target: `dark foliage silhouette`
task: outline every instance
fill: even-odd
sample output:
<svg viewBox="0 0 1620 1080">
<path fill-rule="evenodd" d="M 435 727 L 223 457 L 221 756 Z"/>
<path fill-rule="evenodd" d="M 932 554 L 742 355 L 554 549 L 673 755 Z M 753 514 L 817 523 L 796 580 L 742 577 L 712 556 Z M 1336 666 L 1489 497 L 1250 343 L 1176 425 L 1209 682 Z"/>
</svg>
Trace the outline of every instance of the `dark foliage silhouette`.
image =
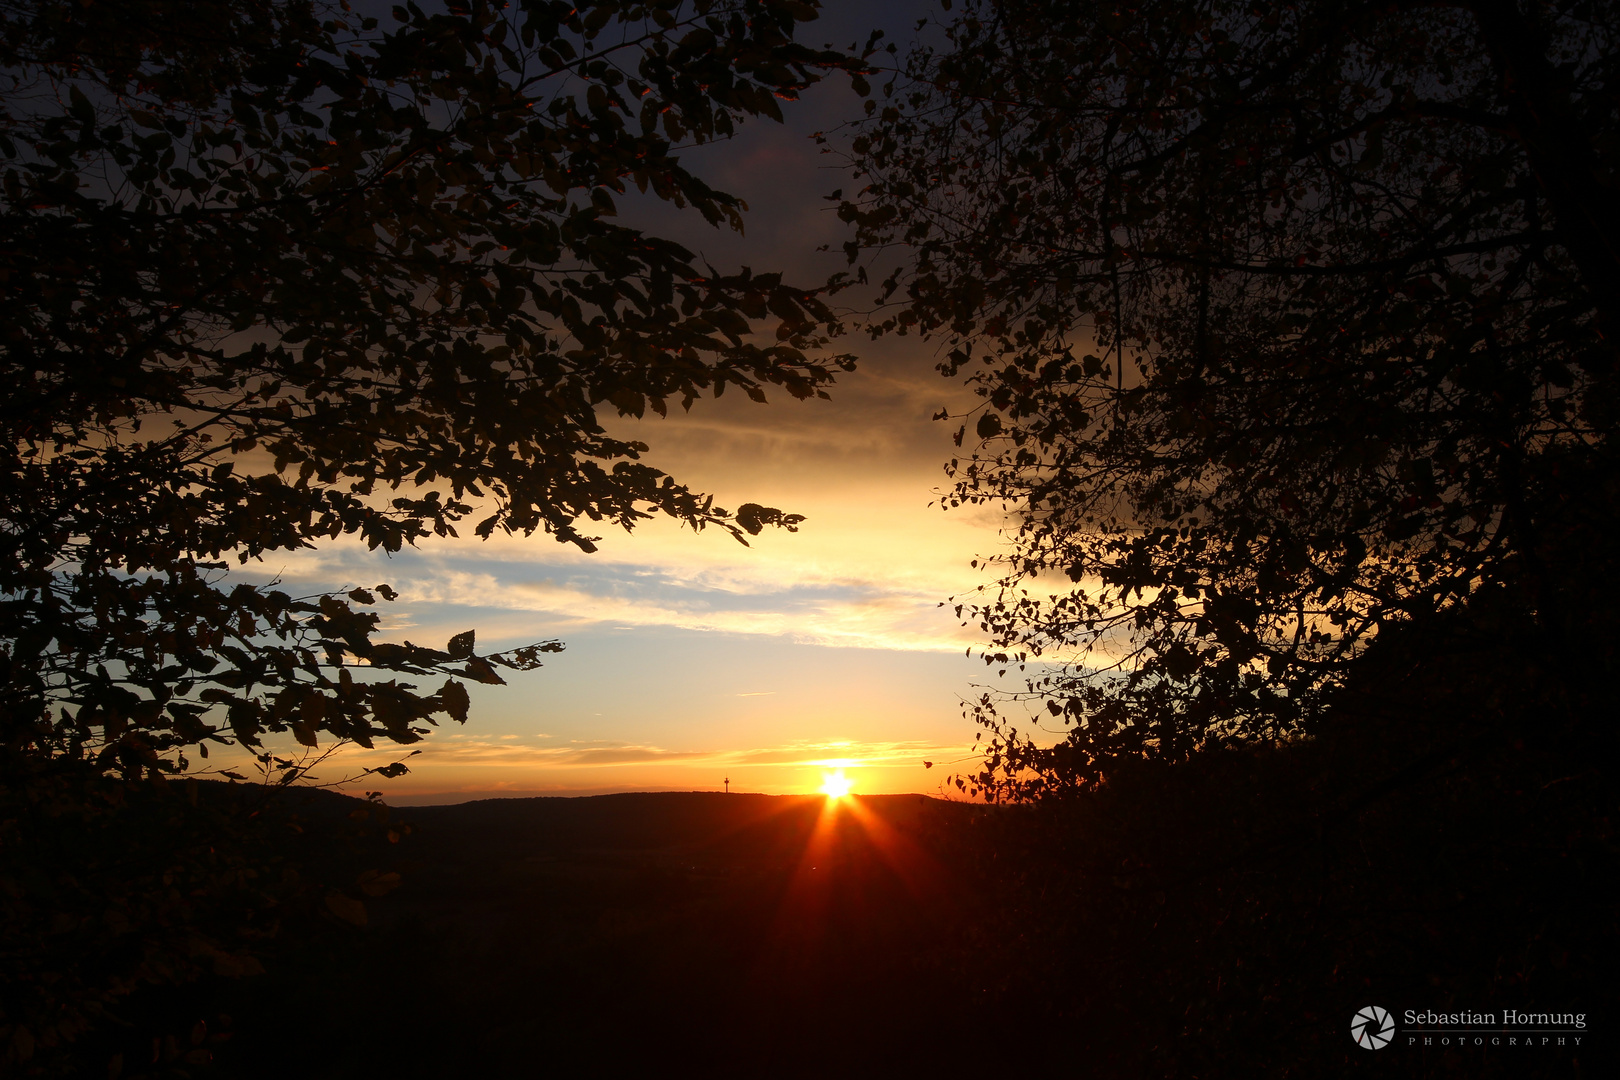
<svg viewBox="0 0 1620 1080">
<path fill-rule="evenodd" d="M 1529 998 L 1599 1009 L 1619 935 L 1599 883 L 1616 874 L 1616 638 L 1603 594 L 1619 569 L 1615 428 L 1620 227 L 1614 193 L 1618 8 L 1613 3 L 1098 3 L 970 1 L 872 93 L 851 147 L 859 182 L 834 198 L 853 232 L 839 286 L 860 287 L 881 266 L 873 334 L 921 334 L 937 344 L 946 376 L 967 376 L 984 402 L 960 421 L 946 502 L 1007 511 L 1006 547 L 983 564 L 994 580 L 954 609 L 988 636 L 985 663 L 1026 676 L 1020 693 L 987 690 L 967 707 L 988 735 L 985 763 L 961 788 L 1003 804 L 986 859 L 1004 888 L 991 921 L 1001 952 L 968 961 L 1005 976 L 1003 1000 L 1020 1000 L 1023 1057 L 1105 1076 L 1362 1076 L 1370 1066 L 1409 1076 L 1585 1075 L 1595 1047 L 1518 1059 L 1392 1046 L 1372 1065 L 1345 1032 L 1368 1003 L 1480 1009 Z"/>
<path fill-rule="evenodd" d="M 938 49 L 919 50 L 873 100 L 852 150 L 863 182 L 839 209 L 854 226 L 849 259 L 903 257 L 884 283 L 875 333 L 923 333 L 941 342 L 946 373 L 967 373 L 985 401 L 956 433 L 974 451 L 951 463 L 951 503 L 1005 505 L 1015 518 L 1009 551 L 988 561 L 997 583 L 956 609 L 989 635 L 988 663 L 1034 665 L 1024 698 L 1040 711 L 1027 724 L 1005 699 L 984 698 L 973 710 L 992 733 L 989 790 L 1014 795 L 1100 779 L 1117 762 L 1143 754 L 1174 761 L 1204 748 L 1311 733 L 1378 635 L 1416 623 L 1468 634 L 1468 621 L 1440 617 L 1473 604 L 1517 606 L 1519 638 L 1576 670 L 1613 663 L 1585 616 L 1590 585 L 1614 572 L 1616 340 L 1620 237 L 1613 186 L 1619 11 L 1612 3 L 1307 4 L 1011 2 L 967 5 Z M 1067 730 L 1057 748 L 1039 748 L 1026 736 L 1042 718 Z"/>
<path fill-rule="evenodd" d="M 266 735 L 324 750 L 339 742 L 412 744 L 442 719 L 467 720 L 467 681 L 501 683 L 500 669 L 532 669 L 556 642 L 481 656 L 470 630 L 439 648 L 374 641 L 387 585 L 300 598 L 251 573 L 262 556 L 348 536 L 389 552 L 433 536 L 545 533 L 590 552 L 594 530 L 664 515 L 745 538 L 800 518 L 752 503 L 730 511 L 639 460 L 646 446 L 608 435 L 598 411 L 638 416 L 730 389 L 764 402 L 768 386 L 800 399 L 821 394 L 846 359 L 819 349 L 836 320 L 817 294 L 770 273 L 721 274 L 672 241 L 616 221 L 617 200 L 663 205 L 739 229 L 744 205 L 681 165 L 680 148 L 731 136 L 745 118 L 770 117 L 822 74 L 862 62 L 793 41 L 816 5 L 778 0 L 405 5 L 362 12 L 344 1 L 158 0 L 95 4 L 33 0 L 0 6 L 0 360 L 5 496 L 0 515 L 0 769 L 7 796 L 0 1054 L 39 1065 L 138 986 L 184 979 L 199 955 L 240 973 L 251 919 L 209 923 L 245 889 L 268 911 L 299 893 L 219 831 L 193 845 L 157 822 L 189 805 L 172 797 L 148 817 L 118 809 L 158 798 L 145 790 L 224 744 L 250 748 L 280 784 L 300 776 L 301 763 L 266 750 Z M 158 884 L 127 874 L 118 831 L 152 861 Z M 361 898 L 326 903 L 327 916 L 359 922 Z"/>
<path fill-rule="evenodd" d="M 797 519 L 753 504 L 730 513 L 637 459 L 644 447 L 605 434 L 597 409 L 639 415 L 733 386 L 759 400 L 773 383 L 798 398 L 819 394 L 843 359 L 806 356 L 831 316 L 814 294 L 767 275 L 720 276 L 675 244 L 612 220 L 628 189 L 739 229 L 741 205 L 680 166 L 677 145 L 729 136 L 743 116 L 771 115 L 821 70 L 855 62 L 793 43 L 793 28 L 813 7 L 775 4 L 457 5 L 435 14 L 399 7 L 380 24 L 341 5 L 167 2 L 129 5 L 26 4 L 5 9 L 4 195 L 5 539 L 1 550 L 7 746 L 87 754 L 128 774 L 181 766 L 180 750 L 225 740 L 256 747 L 262 731 L 411 743 L 436 716 L 465 720 L 466 695 L 456 678 L 498 683 L 497 666 L 534 666 L 540 649 L 480 658 L 469 633 L 438 649 L 373 643 L 375 589 L 309 599 L 224 577 L 226 565 L 348 534 L 388 551 L 433 535 L 543 532 L 592 551 L 586 523 L 628 527 L 654 513 L 744 536 Z M 434 690 L 344 674 L 357 660 L 378 671 L 449 679 Z M 754 328 L 776 329 L 775 343 L 755 344 Z"/>
</svg>

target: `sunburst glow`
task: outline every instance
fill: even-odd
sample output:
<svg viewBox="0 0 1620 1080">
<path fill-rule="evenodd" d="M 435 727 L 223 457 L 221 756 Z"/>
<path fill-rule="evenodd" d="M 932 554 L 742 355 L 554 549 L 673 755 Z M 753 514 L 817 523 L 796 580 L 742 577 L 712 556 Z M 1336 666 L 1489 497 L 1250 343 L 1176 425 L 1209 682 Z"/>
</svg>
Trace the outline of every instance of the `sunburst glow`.
<svg viewBox="0 0 1620 1080">
<path fill-rule="evenodd" d="M 836 800 L 848 795 L 852 787 L 852 781 L 846 777 L 842 769 L 823 773 L 823 783 L 820 790 L 831 800 Z"/>
</svg>

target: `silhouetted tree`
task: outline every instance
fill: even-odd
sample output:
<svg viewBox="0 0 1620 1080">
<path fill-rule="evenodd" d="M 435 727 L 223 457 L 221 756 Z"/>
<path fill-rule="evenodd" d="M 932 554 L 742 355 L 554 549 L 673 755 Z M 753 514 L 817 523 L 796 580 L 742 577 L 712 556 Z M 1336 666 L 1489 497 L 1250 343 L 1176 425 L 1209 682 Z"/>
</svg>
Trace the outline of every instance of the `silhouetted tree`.
<svg viewBox="0 0 1620 1080">
<path fill-rule="evenodd" d="M 676 243 L 615 220 L 618 200 L 695 212 L 714 225 L 740 228 L 743 205 L 682 165 L 681 147 L 730 137 L 744 117 L 770 116 L 828 69 L 860 70 L 860 60 L 795 44 L 797 25 L 816 17 L 814 0 L 519 0 L 357 10 L 345 0 L 23 0 L 0 8 L 0 440 L 6 491 L 0 510 L 0 1069 L 54 1047 L 57 1069 L 117 1070 L 121 1057 L 77 1062 L 59 1055 L 137 988 L 243 973 L 308 891 L 283 853 L 255 848 L 292 837 L 231 801 L 201 808 L 154 782 L 214 744 L 249 746 L 290 781 L 300 768 L 262 753 L 264 735 L 287 732 L 303 745 L 417 741 L 438 718 L 467 719 L 467 680 L 500 683 L 499 668 L 532 668 L 554 642 L 480 657 L 470 630 L 438 649 L 373 641 L 387 586 L 304 598 L 227 573 L 235 564 L 349 535 L 390 552 L 429 536 L 545 533 L 590 552 L 593 529 L 664 515 L 743 538 L 799 518 L 750 503 L 730 512 L 639 460 L 645 445 L 609 436 L 597 411 L 639 416 L 732 388 L 762 402 L 769 385 L 800 399 L 820 394 L 847 358 L 816 353 L 835 320 L 816 294 L 764 273 L 720 274 Z M 208 1052 L 169 1038 L 154 1068 L 198 1063 Z M 331 914 L 358 922 L 361 902 L 341 891 L 327 894 Z"/>
<path fill-rule="evenodd" d="M 1614 186 L 1620 11 L 1612 2 L 1486 0 L 1410 3 L 1013 0 L 967 4 L 937 48 L 920 49 L 871 101 L 852 150 L 862 184 L 839 210 L 854 226 L 849 261 L 904 255 L 886 281 L 874 333 L 922 333 L 940 340 L 946 374 L 967 372 L 985 402 L 956 434 L 978 450 L 950 463 L 952 504 L 1002 504 L 1013 512 L 1009 550 L 988 560 L 999 581 L 956 609 L 989 635 L 988 663 L 1033 666 L 1024 695 L 1069 729 L 1055 750 L 1037 750 L 993 695 L 972 707 L 992 733 L 987 785 L 1014 793 L 1097 779 L 1120 757 L 1179 758 L 1201 747 L 1308 732 L 1381 630 L 1433 620 L 1500 595 L 1544 655 L 1611 656 L 1590 642 L 1589 582 L 1612 568 L 1620 223 Z"/>
<path fill-rule="evenodd" d="M 638 459 L 646 446 L 606 434 L 598 409 L 638 416 L 732 386 L 762 402 L 769 384 L 800 398 L 819 394 L 846 358 L 811 354 L 832 317 L 816 295 L 769 274 L 720 275 L 677 244 L 614 220 L 617 198 L 690 209 L 717 225 L 741 228 L 741 201 L 711 188 L 679 162 L 677 146 L 729 137 L 744 116 L 771 116 L 823 71 L 859 62 L 793 42 L 815 4 L 767 1 L 451 3 L 441 12 L 398 6 L 380 23 L 343 3 L 191 0 L 86 5 L 42 0 L 5 7 L 0 62 L 7 88 L 0 120 L 0 370 L 7 493 L 0 536 L 1 740 L 10 752 L 85 755 L 127 774 L 184 767 L 183 749 L 230 741 L 257 748 L 264 732 L 413 743 L 437 716 L 465 720 L 469 697 L 457 678 L 499 683 L 498 667 L 530 668 L 550 644 L 481 658 L 469 631 L 441 649 L 374 643 L 376 589 L 303 599 L 226 576 L 228 565 L 350 534 L 389 552 L 430 535 L 545 532 L 589 552 L 591 525 L 630 526 L 656 513 L 743 536 L 799 519 L 749 503 L 732 514 Z M 434 689 L 349 674 L 354 665 L 444 680 Z"/>
</svg>

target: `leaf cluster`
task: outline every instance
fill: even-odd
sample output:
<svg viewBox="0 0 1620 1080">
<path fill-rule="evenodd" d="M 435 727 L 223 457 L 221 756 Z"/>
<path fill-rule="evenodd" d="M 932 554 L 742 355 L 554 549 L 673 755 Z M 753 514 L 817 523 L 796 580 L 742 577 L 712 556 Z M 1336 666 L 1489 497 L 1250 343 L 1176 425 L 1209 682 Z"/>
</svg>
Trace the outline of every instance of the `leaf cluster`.
<svg viewBox="0 0 1620 1080">
<path fill-rule="evenodd" d="M 440 649 L 379 643 L 371 590 L 304 598 L 226 575 L 228 567 L 347 535 L 388 552 L 431 536 L 545 533 L 590 552 L 601 524 L 626 528 L 657 514 L 744 538 L 800 518 L 748 503 L 734 514 L 640 460 L 646 445 L 608 434 L 602 415 L 642 416 L 733 387 L 760 402 L 771 385 L 798 399 L 819 395 L 849 359 L 820 351 L 837 320 L 818 294 L 770 274 L 716 272 L 678 244 L 617 220 L 620 201 L 699 213 L 710 223 L 740 229 L 744 205 L 681 165 L 682 147 L 730 137 L 745 118 L 770 117 L 828 70 L 862 70 L 861 59 L 807 48 L 792 38 L 816 7 L 793 0 L 453 2 L 433 11 L 409 2 L 376 19 L 343 1 L 169 0 L 85 5 L 39 0 L 0 10 L 0 377 L 9 388 L 0 415 L 7 499 L 0 513 L 0 611 L 7 747 L 86 755 L 127 773 L 184 766 L 179 749 L 225 740 L 256 748 L 265 732 L 411 743 L 435 717 L 466 718 L 465 680 L 500 682 L 496 667 L 528 669 L 555 643 L 480 658 L 469 632 Z M 428 692 L 383 672 L 445 679 Z"/>
<path fill-rule="evenodd" d="M 969 707 L 995 734 L 991 773 L 1006 778 L 1051 772 L 1093 783 L 1116 760 L 1147 754 L 1171 759 L 1233 739 L 1282 739 L 1310 729 L 1369 643 L 1391 625 L 1420 623 L 1499 588 L 1514 592 L 1526 619 L 1554 628 L 1583 600 L 1570 553 L 1612 546 L 1620 218 L 1613 198 L 1620 10 L 1608 2 L 1389 4 L 1014 0 L 970 5 L 947 26 L 944 46 L 914 52 L 851 145 L 864 185 L 838 208 L 856 235 L 845 248 L 860 280 L 873 259 L 900 260 L 884 281 L 873 333 L 922 333 L 940 340 L 945 374 L 967 374 L 984 404 L 962 420 L 948 503 L 1003 505 L 1015 519 L 994 585 L 956 608 L 989 636 L 986 663 L 1032 665 L 1025 699 L 1067 735 L 1053 752 L 1003 722 L 992 694 Z"/>
</svg>

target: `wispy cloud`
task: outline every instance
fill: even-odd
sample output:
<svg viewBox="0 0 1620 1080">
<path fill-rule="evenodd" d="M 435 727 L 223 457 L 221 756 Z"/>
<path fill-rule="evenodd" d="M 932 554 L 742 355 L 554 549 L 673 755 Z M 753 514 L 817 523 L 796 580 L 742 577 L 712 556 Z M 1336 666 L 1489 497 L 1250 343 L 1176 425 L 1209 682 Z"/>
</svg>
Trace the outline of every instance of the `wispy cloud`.
<svg viewBox="0 0 1620 1080">
<path fill-rule="evenodd" d="M 959 755 L 962 747 L 945 745 L 926 740 L 892 741 L 797 741 L 766 747 L 687 750 L 609 741 L 578 741 L 560 746 L 537 746 L 493 739 L 453 738 L 440 741 L 430 740 L 412 761 L 412 770 L 429 770 L 452 766 L 472 766 L 514 770 L 542 769 L 573 770 L 614 766 L 677 763 L 739 768 L 753 765 L 856 768 L 919 764 L 924 760 Z M 397 748 L 365 750 L 359 747 L 346 747 L 331 758 L 335 768 L 368 766 L 400 756 Z"/>
<path fill-rule="evenodd" d="M 389 575 L 404 597 L 404 610 L 385 608 L 384 632 L 399 637 L 452 616 L 449 608 L 542 615 L 546 633 L 562 635 L 584 626 L 629 629 L 652 627 L 777 636 L 808 644 L 879 649 L 959 651 L 976 636 L 939 608 L 945 583 L 895 574 L 887 581 L 860 574 L 837 575 L 822 568 L 795 574 L 791 565 L 778 574 L 751 572 L 752 567 L 691 568 L 678 563 L 579 562 L 547 563 L 494 558 L 503 553 L 462 550 L 409 553 L 382 567 L 368 554 L 331 552 L 287 571 L 309 581 L 366 582 Z"/>
</svg>

